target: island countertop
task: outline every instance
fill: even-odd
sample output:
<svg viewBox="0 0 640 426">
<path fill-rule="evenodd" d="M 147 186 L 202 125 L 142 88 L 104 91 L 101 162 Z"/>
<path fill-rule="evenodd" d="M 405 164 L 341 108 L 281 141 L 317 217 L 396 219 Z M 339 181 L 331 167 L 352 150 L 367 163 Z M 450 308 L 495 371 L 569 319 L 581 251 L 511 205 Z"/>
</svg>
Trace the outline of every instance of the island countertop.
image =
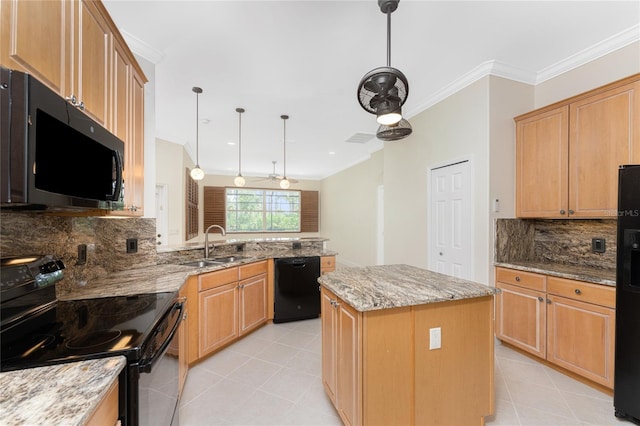
<svg viewBox="0 0 640 426">
<path fill-rule="evenodd" d="M 318 282 L 360 312 L 425 304 L 495 295 L 500 290 L 482 284 L 407 265 L 400 264 L 343 268 L 319 277 Z"/>
<path fill-rule="evenodd" d="M 104 397 L 113 382 L 118 380 L 118 376 L 126 364 L 126 359 L 121 356 L 62 364 L 50 366 L 4 372 L 0 374 L 0 386 L 4 390 L 0 400 L 0 413 L 2 413 L 1 425 L 60 425 L 79 426 L 85 424 Z"/>
</svg>

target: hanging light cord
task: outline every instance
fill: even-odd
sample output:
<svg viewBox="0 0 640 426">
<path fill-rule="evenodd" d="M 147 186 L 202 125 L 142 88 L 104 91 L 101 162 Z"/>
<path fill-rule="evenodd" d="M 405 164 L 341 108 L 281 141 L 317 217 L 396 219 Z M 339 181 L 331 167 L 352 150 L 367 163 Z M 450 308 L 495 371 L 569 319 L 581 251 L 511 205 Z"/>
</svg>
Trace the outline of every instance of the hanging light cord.
<svg viewBox="0 0 640 426">
<path fill-rule="evenodd" d="M 281 117 L 283 120 L 283 172 L 283 176 L 286 180 L 286 121 L 288 117 L 289 116 L 283 115 Z"/>
<path fill-rule="evenodd" d="M 238 111 L 239 113 L 239 162 L 238 171 L 240 177 L 241 175 L 241 121 L 242 111 Z"/>
</svg>

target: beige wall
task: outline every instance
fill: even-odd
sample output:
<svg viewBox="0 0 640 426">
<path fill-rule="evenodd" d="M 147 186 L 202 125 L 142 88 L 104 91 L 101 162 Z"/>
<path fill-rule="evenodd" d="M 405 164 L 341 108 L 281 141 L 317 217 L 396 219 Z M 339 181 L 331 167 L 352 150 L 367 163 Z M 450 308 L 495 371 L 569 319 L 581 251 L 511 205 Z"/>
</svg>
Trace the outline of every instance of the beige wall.
<svg viewBox="0 0 640 426">
<path fill-rule="evenodd" d="M 383 150 L 376 152 L 367 160 L 323 180 L 321 188 L 321 212 L 322 236 L 329 238 L 327 248 L 335 250 L 339 252 L 338 260 L 342 265 L 351 266 L 375 265 L 377 244 L 377 196 L 378 186 L 383 185 L 383 165 L 384 159 Z"/>
</svg>

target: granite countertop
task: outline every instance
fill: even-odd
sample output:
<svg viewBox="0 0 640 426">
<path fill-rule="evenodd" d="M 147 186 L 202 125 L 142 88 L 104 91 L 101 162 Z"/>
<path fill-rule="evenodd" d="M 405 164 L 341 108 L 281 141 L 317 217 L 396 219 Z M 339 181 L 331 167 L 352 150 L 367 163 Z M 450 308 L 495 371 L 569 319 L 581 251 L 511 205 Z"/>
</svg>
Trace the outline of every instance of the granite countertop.
<svg viewBox="0 0 640 426">
<path fill-rule="evenodd" d="M 57 295 L 59 300 L 69 300 L 132 295 L 146 293 L 173 292 L 178 291 L 191 275 L 197 275 L 257 261 L 273 258 L 308 256 L 332 256 L 337 254 L 333 251 L 306 249 L 298 250 L 270 250 L 248 251 L 237 253 L 245 258 L 237 261 L 202 267 L 198 267 L 169 263 L 130 269 L 113 273 L 108 276 L 77 283 L 71 292 Z M 221 253 L 214 253 L 211 257 L 224 254 Z"/>
<path fill-rule="evenodd" d="M 584 267 L 572 265 L 560 264 L 544 262 L 522 261 L 516 261 L 512 262 L 503 262 L 495 263 L 496 266 L 537 273 L 563 278 L 616 287 L 616 271 L 608 269 L 598 269 L 590 267 Z"/>
<path fill-rule="evenodd" d="M 500 291 L 496 288 L 407 265 L 383 265 L 353 268 L 343 268 L 324 275 L 318 279 L 318 282 L 360 312 L 464 299 L 488 296 L 492 296 Z"/>
<path fill-rule="evenodd" d="M 126 364 L 126 360 L 123 356 L 114 357 L 35 368 L 0 373 L 0 387 L 2 391 L 0 398 L 0 413 L 2 413 L 1 425 L 43 425 L 48 424 L 60 426 L 67 425 L 84 425 L 104 398 Z"/>
</svg>

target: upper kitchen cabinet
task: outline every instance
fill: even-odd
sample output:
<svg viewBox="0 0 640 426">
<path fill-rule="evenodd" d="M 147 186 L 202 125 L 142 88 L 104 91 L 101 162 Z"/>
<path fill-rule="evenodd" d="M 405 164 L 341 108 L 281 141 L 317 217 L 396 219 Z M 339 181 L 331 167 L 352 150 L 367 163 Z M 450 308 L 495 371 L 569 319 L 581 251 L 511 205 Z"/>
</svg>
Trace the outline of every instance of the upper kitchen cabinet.
<svg viewBox="0 0 640 426">
<path fill-rule="evenodd" d="M 108 128 L 109 60 L 111 45 L 111 31 L 104 15 L 106 11 L 95 3 L 90 1 L 29 1 L 9 0 L 2 2 L 2 64 L 10 68 L 28 72 L 49 86 L 76 106 L 82 109 L 96 121 Z"/>
<path fill-rule="evenodd" d="M 143 216 L 144 167 L 144 85 L 147 81 L 142 70 L 101 2 L 97 0 L 7 0 L 0 3 L 0 61 L 3 66 L 30 73 L 124 141 L 125 145 L 124 184 L 124 211 L 109 212 L 113 215 Z"/>
<path fill-rule="evenodd" d="M 527 218 L 614 218 L 617 210 L 617 187 L 618 165 L 640 163 L 640 115 L 636 112 L 640 104 L 640 73 L 625 79 L 515 118 L 516 124 L 516 216 Z"/>
<path fill-rule="evenodd" d="M 49 86 L 55 91 L 62 95 L 70 89 L 71 81 L 68 68 L 71 60 L 71 30 L 73 26 L 71 19 L 71 3 L 63 1 L 29 1 L 7 0 L 0 3 L 0 61 L 4 67 L 28 72 Z"/>
</svg>

